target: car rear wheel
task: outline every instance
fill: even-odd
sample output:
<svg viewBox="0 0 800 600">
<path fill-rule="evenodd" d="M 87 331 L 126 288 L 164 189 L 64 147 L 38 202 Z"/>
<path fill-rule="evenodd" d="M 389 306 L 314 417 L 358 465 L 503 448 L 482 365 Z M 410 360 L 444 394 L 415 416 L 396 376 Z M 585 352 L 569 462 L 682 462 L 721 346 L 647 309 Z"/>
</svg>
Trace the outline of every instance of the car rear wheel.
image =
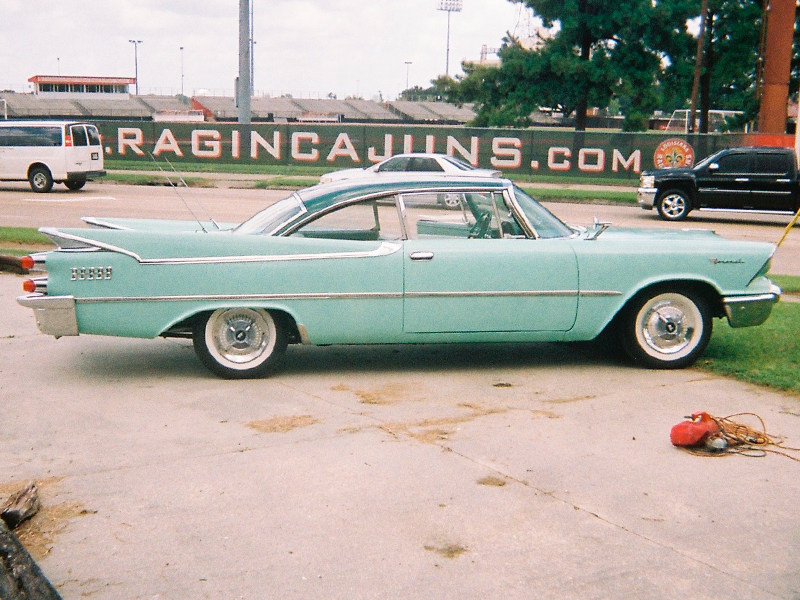
<svg viewBox="0 0 800 600">
<path fill-rule="evenodd" d="M 83 188 L 87 181 L 85 177 L 75 177 L 77 178 L 72 178 L 65 181 L 64 183 L 67 188 L 72 191 L 76 191 Z"/>
<path fill-rule="evenodd" d="M 29 183 L 33 191 L 39 193 L 47 193 L 52 189 L 54 181 L 50 172 L 46 167 L 34 167 L 29 173 Z"/>
<path fill-rule="evenodd" d="M 676 221 L 683 220 L 688 214 L 691 209 L 691 204 L 688 196 L 685 192 L 678 190 L 670 190 L 663 193 L 657 200 L 656 205 L 658 211 L 661 218 L 670 221 Z"/>
<path fill-rule="evenodd" d="M 224 378 L 233 379 L 242 379 L 266 376 L 278 367 L 283 357 L 287 344 L 287 335 L 279 323 L 275 320 L 270 312 L 262 309 L 240 308 L 217 309 L 205 319 L 201 319 L 196 325 L 193 332 L 193 344 L 200 361 L 214 373 Z"/>
<path fill-rule="evenodd" d="M 707 302 L 698 294 L 685 290 L 655 290 L 642 295 L 631 304 L 623 317 L 620 330 L 623 347 L 635 362 L 645 367 L 668 369 L 685 367 L 693 364 L 705 349 L 710 339 L 713 325 L 711 314 Z"/>
</svg>

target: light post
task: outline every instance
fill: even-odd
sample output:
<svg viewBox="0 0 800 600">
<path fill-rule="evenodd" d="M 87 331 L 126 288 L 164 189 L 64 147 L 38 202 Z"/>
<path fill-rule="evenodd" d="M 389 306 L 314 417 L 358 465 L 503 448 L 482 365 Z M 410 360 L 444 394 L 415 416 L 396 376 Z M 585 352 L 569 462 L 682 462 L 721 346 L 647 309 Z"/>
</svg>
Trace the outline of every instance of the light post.
<svg viewBox="0 0 800 600">
<path fill-rule="evenodd" d="M 463 0 L 440 0 L 438 10 L 445 11 L 447 12 L 447 39 L 446 62 L 446 70 L 445 75 L 449 77 L 449 65 L 450 43 L 450 16 L 451 12 L 460 12 L 462 9 Z"/>
<path fill-rule="evenodd" d="M 409 71 L 410 65 L 413 63 L 410 61 L 405 61 L 406 69 L 406 88 L 404 89 L 408 90 L 409 88 Z"/>
<path fill-rule="evenodd" d="M 129 44 L 130 43 L 134 44 L 135 54 L 135 92 L 138 97 L 139 94 L 139 89 L 138 66 L 138 45 L 144 42 L 141 40 L 129 40 Z"/>
<path fill-rule="evenodd" d="M 184 96 L 184 47 L 180 45 L 181 61 L 181 96 Z"/>
</svg>

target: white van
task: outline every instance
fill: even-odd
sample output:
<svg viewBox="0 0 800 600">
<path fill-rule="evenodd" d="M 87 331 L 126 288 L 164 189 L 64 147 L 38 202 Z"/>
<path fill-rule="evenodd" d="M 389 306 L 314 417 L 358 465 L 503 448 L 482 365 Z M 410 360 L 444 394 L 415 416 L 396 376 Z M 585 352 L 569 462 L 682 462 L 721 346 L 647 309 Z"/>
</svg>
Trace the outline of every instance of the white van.
<svg viewBox="0 0 800 600">
<path fill-rule="evenodd" d="M 63 183 L 71 190 L 80 190 L 88 180 L 105 175 L 103 149 L 100 135 L 95 125 L 71 121 L 0 121 L 0 180 L 28 181 L 35 192 L 49 192 L 55 183 Z"/>
</svg>

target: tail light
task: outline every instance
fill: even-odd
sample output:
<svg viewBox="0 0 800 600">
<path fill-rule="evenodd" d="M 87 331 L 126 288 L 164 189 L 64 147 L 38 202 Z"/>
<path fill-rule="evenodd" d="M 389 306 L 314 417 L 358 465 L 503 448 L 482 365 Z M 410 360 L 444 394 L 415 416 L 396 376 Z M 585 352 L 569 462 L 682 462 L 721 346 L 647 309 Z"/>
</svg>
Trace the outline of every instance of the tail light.
<svg viewBox="0 0 800 600">
<path fill-rule="evenodd" d="M 47 294 L 47 283 L 48 285 L 47 277 L 36 277 L 38 278 L 26 279 L 24 280 L 22 286 L 23 291 L 30 294 L 34 293 Z"/>
<path fill-rule="evenodd" d="M 33 269 L 35 265 L 35 262 L 32 256 L 28 255 L 20 258 L 20 265 L 24 270 L 29 271 Z"/>
<path fill-rule="evenodd" d="M 36 290 L 36 284 L 34 280 L 30 279 L 23 280 L 22 288 L 24 292 L 29 293 L 34 293 Z"/>
<path fill-rule="evenodd" d="M 65 146 L 68 147 L 72 147 L 73 143 L 71 133 L 67 132 L 65 135 Z"/>
</svg>

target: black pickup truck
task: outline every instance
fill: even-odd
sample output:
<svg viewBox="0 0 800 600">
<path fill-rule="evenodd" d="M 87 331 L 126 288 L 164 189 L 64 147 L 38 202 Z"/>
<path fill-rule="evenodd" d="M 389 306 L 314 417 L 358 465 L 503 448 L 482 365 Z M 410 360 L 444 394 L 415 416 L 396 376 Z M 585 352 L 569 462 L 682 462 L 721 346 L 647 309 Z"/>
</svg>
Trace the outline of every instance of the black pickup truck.
<svg viewBox="0 0 800 600">
<path fill-rule="evenodd" d="M 641 176 L 638 198 L 639 205 L 646 210 L 657 209 L 662 219 L 673 221 L 683 220 L 693 209 L 704 209 L 760 211 L 795 213 L 800 207 L 800 200 L 797 159 L 792 148 L 773 147 L 740 147 L 724 149 L 706 158 L 691 168 L 670 168 L 644 171 Z"/>
</svg>

